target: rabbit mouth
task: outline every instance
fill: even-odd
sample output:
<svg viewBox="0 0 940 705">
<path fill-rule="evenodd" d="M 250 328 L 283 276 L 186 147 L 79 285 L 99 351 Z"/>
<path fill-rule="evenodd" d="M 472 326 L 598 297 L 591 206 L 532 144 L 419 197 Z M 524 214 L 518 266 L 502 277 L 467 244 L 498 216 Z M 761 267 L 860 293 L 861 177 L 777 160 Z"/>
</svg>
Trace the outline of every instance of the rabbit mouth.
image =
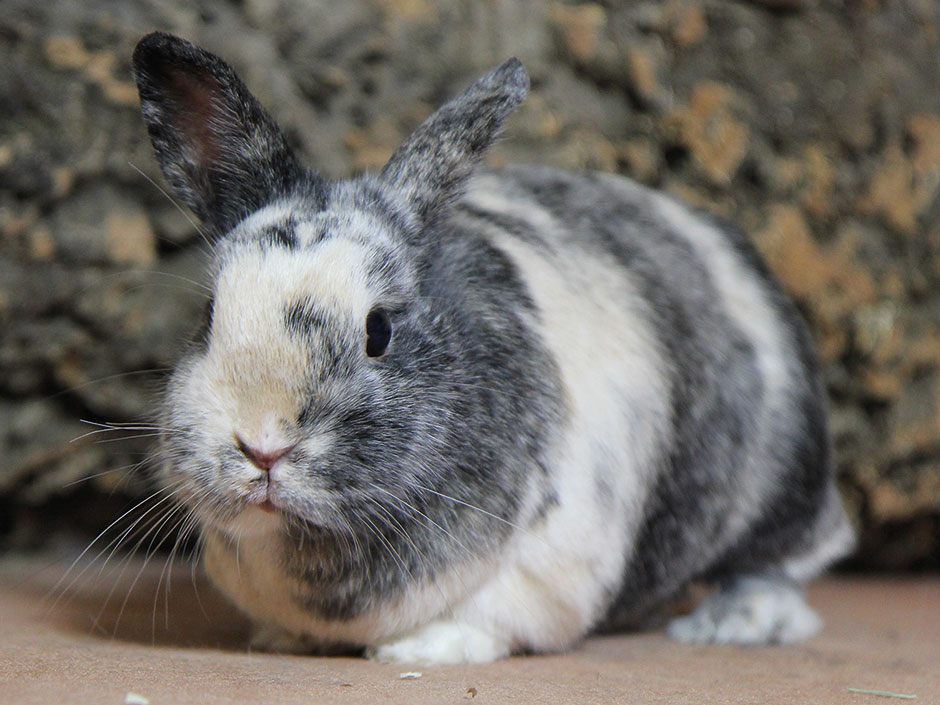
<svg viewBox="0 0 940 705">
<path fill-rule="evenodd" d="M 244 499 L 245 506 L 256 508 L 268 513 L 275 513 L 284 512 L 286 508 L 281 500 L 278 498 L 276 490 L 276 483 L 267 478 L 263 480 L 255 482 Z"/>
<path fill-rule="evenodd" d="M 283 508 L 279 506 L 271 499 L 267 497 L 259 499 L 248 499 L 246 502 L 246 507 L 252 507 L 268 513 L 275 514 L 283 511 Z"/>
</svg>

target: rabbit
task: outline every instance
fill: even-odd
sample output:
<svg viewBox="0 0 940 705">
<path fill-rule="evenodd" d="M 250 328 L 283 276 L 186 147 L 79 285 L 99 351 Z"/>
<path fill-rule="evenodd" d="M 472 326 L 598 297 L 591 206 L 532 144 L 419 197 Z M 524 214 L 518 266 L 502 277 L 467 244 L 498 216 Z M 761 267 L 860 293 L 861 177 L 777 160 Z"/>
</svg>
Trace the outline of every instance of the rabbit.
<svg viewBox="0 0 940 705">
<path fill-rule="evenodd" d="M 803 585 L 852 549 L 854 538 L 834 482 L 824 393 L 809 333 L 793 305 L 746 239 L 728 226 L 621 176 L 526 166 L 487 169 L 477 163 L 528 92 L 529 77 L 519 60 L 507 60 L 429 116 L 377 172 L 333 183 L 302 165 L 276 124 L 225 61 L 175 36 L 154 32 L 141 39 L 132 56 L 143 116 L 160 167 L 174 194 L 198 216 L 212 245 L 207 320 L 170 375 L 162 402 L 159 480 L 198 522 L 202 563 L 215 585 L 257 625 L 256 647 L 314 653 L 357 652 L 379 662 L 429 665 L 489 662 L 512 654 L 568 651 L 590 632 L 647 626 L 694 581 L 718 586 L 694 612 L 667 622 L 667 634 L 685 643 L 790 643 L 813 636 L 821 622 L 804 598 Z"/>
</svg>

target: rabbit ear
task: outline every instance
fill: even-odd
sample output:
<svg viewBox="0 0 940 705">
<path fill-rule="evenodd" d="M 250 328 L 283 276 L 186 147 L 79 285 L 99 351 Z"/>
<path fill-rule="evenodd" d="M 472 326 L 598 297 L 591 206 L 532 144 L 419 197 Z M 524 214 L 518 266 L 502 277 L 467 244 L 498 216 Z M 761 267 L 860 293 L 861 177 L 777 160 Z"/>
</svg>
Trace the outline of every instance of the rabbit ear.
<svg viewBox="0 0 940 705">
<path fill-rule="evenodd" d="M 229 229 L 251 212 L 288 193 L 306 174 L 275 123 L 226 62 L 182 39 L 163 33 L 151 33 L 139 42 L 133 54 L 133 66 L 140 95 L 142 111 L 161 170 L 177 195 L 205 222 L 220 231 Z"/>
<path fill-rule="evenodd" d="M 406 195 L 423 221 L 428 221 L 455 196 L 484 152 L 496 138 L 506 117 L 522 103 L 528 91 L 529 79 L 526 70 L 518 59 L 513 58 L 479 79 L 462 94 L 438 109 L 398 148 L 382 171 L 382 177 L 393 184 Z"/>
</svg>

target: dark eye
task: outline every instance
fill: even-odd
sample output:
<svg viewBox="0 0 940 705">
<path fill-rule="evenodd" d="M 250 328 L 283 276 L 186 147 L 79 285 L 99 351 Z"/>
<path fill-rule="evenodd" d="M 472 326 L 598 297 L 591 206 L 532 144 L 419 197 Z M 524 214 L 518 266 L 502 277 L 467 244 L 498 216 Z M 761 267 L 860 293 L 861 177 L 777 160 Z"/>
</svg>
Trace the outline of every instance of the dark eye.
<svg viewBox="0 0 940 705">
<path fill-rule="evenodd" d="M 367 335 L 366 344 L 366 354 L 370 357 L 378 357 L 384 354 L 390 341 L 392 333 L 391 323 L 388 314 L 384 309 L 376 307 L 371 310 L 367 316 L 366 321 L 366 331 Z"/>
</svg>

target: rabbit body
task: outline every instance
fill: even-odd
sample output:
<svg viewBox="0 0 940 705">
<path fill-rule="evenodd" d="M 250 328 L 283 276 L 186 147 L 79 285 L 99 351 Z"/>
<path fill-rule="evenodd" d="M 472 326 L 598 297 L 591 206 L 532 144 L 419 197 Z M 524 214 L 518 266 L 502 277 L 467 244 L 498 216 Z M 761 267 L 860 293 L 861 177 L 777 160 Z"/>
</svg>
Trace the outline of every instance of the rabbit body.
<svg viewBox="0 0 940 705">
<path fill-rule="evenodd" d="M 692 615 L 672 622 L 669 633 L 685 641 L 775 642 L 806 638 L 819 627 L 798 588 L 851 548 L 852 538 L 832 477 L 824 397 L 807 332 L 792 306 L 744 238 L 673 200 L 621 177 L 518 166 L 496 171 L 473 168 L 506 117 L 526 95 L 527 79 L 519 62 L 507 62 L 432 115 L 377 174 L 333 184 L 300 167 L 274 124 L 222 60 L 167 34 L 142 39 L 134 58 L 145 118 L 166 178 L 217 239 L 212 266 L 213 304 L 204 331 L 175 369 L 164 401 L 163 480 L 199 521 L 206 569 L 221 589 L 262 627 L 259 640 L 274 649 L 362 647 L 376 660 L 415 663 L 485 662 L 519 651 L 553 651 L 569 647 L 591 629 L 637 626 L 696 579 L 721 580 L 721 590 Z"/>
</svg>

